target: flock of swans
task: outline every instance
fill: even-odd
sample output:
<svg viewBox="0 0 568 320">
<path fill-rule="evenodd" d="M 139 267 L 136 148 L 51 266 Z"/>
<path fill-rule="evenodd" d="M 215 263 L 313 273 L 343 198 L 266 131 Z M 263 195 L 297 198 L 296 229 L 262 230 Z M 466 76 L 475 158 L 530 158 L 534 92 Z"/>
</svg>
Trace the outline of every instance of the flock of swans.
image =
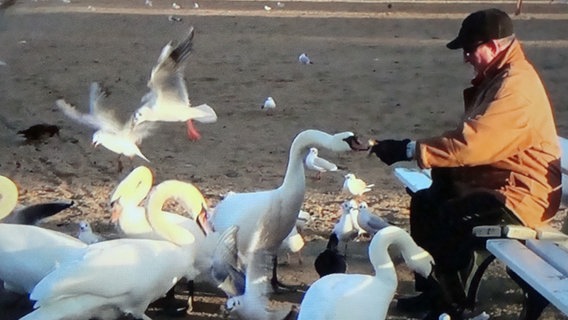
<svg viewBox="0 0 568 320">
<path fill-rule="evenodd" d="M 209 282 L 227 294 L 226 308 L 232 315 L 241 319 L 283 319 L 289 317 L 290 310 L 270 309 L 270 293 L 278 289 L 275 258 L 285 245 L 297 252 L 304 244 L 298 233 L 298 222 L 310 218 L 301 211 L 306 191 L 306 168 L 322 173 L 339 170 L 336 165 L 318 156 L 318 148 L 337 153 L 366 150 L 353 133 L 348 131 L 332 134 L 310 128 L 299 133 L 291 143 L 286 171 L 280 186 L 274 189 L 251 192 L 230 192 L 212 209 L 198 187 L 188 182 L 168 179 L 154 186 L 152 170 L 145 166 L 134 168 L 115 188 L 108 200 L 112 220 L 120 234 L 119 238 L 110 240 L 88 237 L 81 239 L 34 225 L 38 220 L 69 207 L 73 203 L 53 203 L 17 210 L 18 190 L 10 179 L 0 176 L 0 275 L 6 290 L 25 295 L 34 303 L 34 310 L 21 319 L 27 320 L 98 319 L 115 319 L 126 314 L 138 319 L 150 319 L 145 313 L 151 303 L 164 297 L 173 297 L 173 287 L 182 280 L 192 287 L 193 282 Z M 430 274 L 433 261 L 431 256 L 417 245 L 405 231 L 388 223 L 369 211 L 362 197 L 373 187 L 350 173 L 345 175 L 343 190 L 350 198 L 341 205 L 342 215 L 331 234 L 328 249 L 317 258 L 316 269 L 326 269 L 307 291 L 299 309 L 299 319 L 381 319 L 385 317 L 397 286 L 396 272 L 387 249 L 391 246 L 398 249 L 411 269 L 425 276 Z M 118 122 L 110 109 L 103 108 L 105 92 L 97 82 L 90 85 L 90 112 L 82 113 L 62 99 L 55 103 L 66 116 L 94 128 L 93 141 L 120 155 L 148 160 L 138 148 L 142 139 L 151 133 L 157 121 L 185 121 L 189 138 L 196 139 L 199 135 L 191 121 L 212 122 L 218 120 L 214 110 L 206 104 L 195 107 L 190 105 L 182 70 L 191 50 L 194 31 L 191 27 L 185 40 L 175 47 L 170 43 L 163 48 L 148 83 L 150 90 L 141 100 L 141 105 L 125 124 Z M 345 274 L 345 263 L 337 249 L 338 243 L 349 241 L 364 233 L 370 234 L 369 259 L 375 270 L 375 275 Z M 163 207 L 171 198 L 179 202 L 188 215 L 164 211 Z M 89 224 L 84 223 L 81 231 L 92 235 Z"/>
</svg>

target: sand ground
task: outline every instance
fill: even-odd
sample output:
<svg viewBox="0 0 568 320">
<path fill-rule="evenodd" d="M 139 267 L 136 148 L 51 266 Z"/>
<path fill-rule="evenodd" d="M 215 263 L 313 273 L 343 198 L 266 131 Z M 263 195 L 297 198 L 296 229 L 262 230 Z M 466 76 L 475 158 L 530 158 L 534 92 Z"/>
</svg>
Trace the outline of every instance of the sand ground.
<svg viewBox="0 0 568 320">
<path fill-rule="evenodd" d="M 246 191 L 275 188 L 282 182 L 291 140 L 304 129 L 317 129 L 332 133 L 349 130 L 365 138 L 416 138 L 434 135 L 455 125 L 461 110 L 461 93 L 473 72 L 462 62 L 461 53 L 448 50 L 443 45 L 456 34 L 462 18 L 474 10 L 495 6 L 512 13 L 515 1 L 496 3 L 465 2 L 437 3 L 282 1 L 283 7 L 272 1 L 201 1 L 196 9 L 193 1 L 176 1 L 182 8 L 174 9 L 171 1 L 154 0 L 151 8 L 141 0 L 70 0 L 20 0 L 0 14 L 0 138 L 0 173 L 13 179 L 20 188 L 20 202 L 28 204 L 57 199 L 72 199 L 76 206 L 46 221 L 47 227 L 74 234 L 80 219 L 88 219 L 99 232 L 110 232 L 108 198 L 111 191 L 130 168 L 146 163 L 136 158 L 122 174 L 116 171 L 116 155 L 103 148 L 90 147 L 92 130 L 72 122 L 54 108 L 54 101 L 61 96 L 87 110 L 89 82 L 100 81 L 112 91 L 108 100 L 124 119 L 134 110 L 145 91 L 149 73 L 163 45 L 172 40 L 180 40 L 191 24 L 196 28 L 194 52 L 185 72 L 192 104 L 209 103 L 220 117 L 217 123 L 197 125 L 203 136 L 197 143 L 186 139 L 183 123 L 166 124 L 140 145 L 158 182 L 168 179 L 187 180 L 199 186 L 213 205 L 229 190 Z M 514 18 L 515 27 L 529 57 L 540 72 L 554 106 L 558 133 L 568 136 L 568 64 L 568 5 L 535 0 L 525 4 L 523 15 Z M 312 262 L 324 246 L 344 196 L 340 194 L 343 175 L 331 172 L 319 180 L 308 179 L 304 209 L 312 214 L 302 266 L 294 260 L 280 269 L 284 282 L 308 285 L 317 279 Z M 332 154 L 321 151 L 321 155 L 376 186 L 366 199 L 377 213 L 406 228 L 409 198 L 392 174 L 392 169 L 363 154 Z M 521 296 L 513 283 L 505 277 L 501 266 L 494 264 L 481 294 L 478 313 L 485 310 L 496 319 L 515 319 Z M 210 290 L 200 296 L 188 319 L 220 319 L 219 307 L 226 299 Z M 60 135 L 35 143 L 23 143 L 15 133 L 40 122 L 60 126 Z M 366 252 L 367 240 L 350 245 L 349 272 L 371 273 Z M 411 291 L 411 276 L 401 263 L 399 293 Z M 266 96 L 272 96 L 278 105 L 270 117 L 259 109 Z M 273 297 L 283 304 L 300 304 L 302 292 Z M 305 51 L 315 63 L 301 66 L 296 58 Z M 419 315 L 398 314 L 393 308 L 388 319 L 409 319 Z M 559 319 L 563 316 L 550 307 L 544 319 Z M 5 312 L 23 312 L 16 308 L 3 306 Z M 169 319 L 150 312 L 155 319 Z M 11 318 L 4 313 L 0 319 Z"/>
</svg>

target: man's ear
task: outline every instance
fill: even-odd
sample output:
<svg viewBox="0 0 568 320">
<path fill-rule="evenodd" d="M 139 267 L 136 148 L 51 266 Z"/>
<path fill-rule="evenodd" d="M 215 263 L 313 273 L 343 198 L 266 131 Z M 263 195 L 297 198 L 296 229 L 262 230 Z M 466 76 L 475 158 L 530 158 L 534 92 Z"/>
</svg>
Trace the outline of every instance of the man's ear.
<svg viewBox="0 0 568 320">
<path fill-rule="evenodd" d="M 495 40 L 490 40 L 487 44 L 491 50 L 494 55 L 497 55 L 503 49 L 501 44 L 499 41 Z"/>
</svg>

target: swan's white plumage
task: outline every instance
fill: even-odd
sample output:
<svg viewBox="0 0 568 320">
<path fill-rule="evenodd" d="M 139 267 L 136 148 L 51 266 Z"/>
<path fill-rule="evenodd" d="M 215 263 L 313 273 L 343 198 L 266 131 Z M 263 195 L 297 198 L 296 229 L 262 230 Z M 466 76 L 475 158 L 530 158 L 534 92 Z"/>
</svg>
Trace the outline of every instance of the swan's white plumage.
<svg viewBox="0 0 568 320">
<path fill-rule="evenodd" d="M 287 170 L 282 185 L 276 189 L 256 192 L 242 193 L 231 193 L 217 205 L 210 219 L 216 231 L 221 232 L 234 225 L 239 226 L 238 250 L 246 256 L 246 286 L 245 293 L 250 303 L 263 303 L 263 296 L 269 288 L 267 275 L 271 267 L 271 262 L 282 242 L 294 227 L 305 196 L 305 181 L 304 158 L 309 148 L 313 146 L 327 149 L 334 152 L 342 152 L 352 150 L 348 141 L 355 136 L 350 131 L 333 135 L 317 130 L 307 130 L 298 134 L 291 144 Z M 251 284 L 256 288 L 248 288 Z M 256 262 L 263 265 L 254 265 Z"/>
<path fill-rule="evenodd" d="M 18 191 L 17 187 L 13 181 L 6 177 L 0 175 L 0 221 L 6 217 L 13 211 L 17 204 L 18 198 Z"/>
<path fill-rule="evenodd" d="M 389 226 L 377 232 L 369 246 L 369 258 L 375 270 L 375 275 L 349 274 L 330 274 L 316 281 L 307 291 L 301 303 L 298 320 L 332 320 L 349 319 L 368 320 L 385 319 L 391 302 L 397 287 L 397 280 L 395 268 L 387 250 L 391 245 L 400 251 L 409 267 L 423 276 L 428 276 L 432 270 L 433 258 L 425 251 L 416 245 L 408 233 L 397 227 Z"/>
<path fill-rule="evenodd" d="M 16 293 L 25 294 L 30 292 L 37 283 L 60 263 L 72 259 L 87 246 L 77 239 L 63 233 L 28 225 L 10 224 L 0 223 L 0 277 L 4 282 L 5 288 Z M 0 176 L 0 219 L 8 215 L 17 206 L 18 192 L 16 185 L 8 178 Z"/>
<path fill-rule="evenodd" d="M 231 256 L 236 249 L 232 243 L 231 234 L 237 232 L 229 230 L 226 235 L 214 232 L 205 233 L 196 221 L 200 214 L 204 214 L 207 209 L 207 204 L 205 199 L 198 189 L 190 184 L 179 181 L 179 185 L 183 185 L 188 191 L 182 194 L 188 198 L 184 203 L 189 206 L 187 210 L 191 218 L 174 213 L 162 212 L 163 216 L 169 223 L 177 225 L 191 232 L 195 238 L 195 269 L 199 271 L 198 281 L 207 281 L 217 286 L 225 280 L 218 277 L 227 277 L 226 269 L 235 264 Z M 136 168 L 119 183 L 111 197 L 111 202 L 113 206 L 113 219 L 120 231 L 125 237 L 147 239 L 161 239 L 161 236 L 154 232 L 145 216 L 145 208 L 138 206 L 152 185 L 153 175 L 149 168 L 142 166 Z M 235 291 L 233 283 L 226 283 L 227 287 L 221 287 L 229 294 Z M 208 223 L 206 220 L 201 223 Z"/>
<path fill-rule="evenodd" d="M 40 281 L 29 297 L 35 301 L 36 310 L 24 317 L 25 320 L 36 319 L 46 320 L 53 319 L 88 319 L 103 314 L 110 319 L 124 313 L 129 313 L 138 318 L 149 319 L 144 313 L 150 303 L 164 294 L 182 277 L 193 278 L 197 274 L 193 267 L 195 238 L 190 232 L 169 222 L 162 217 L 161 208 L 166 200 L 173 196 L 178 197 L 180 201 L 184 201 L 182 194 L 188 190 L 176 183 L 170 183 L 166 181 L 157 186 L 149 197 L 146 210 L 148 220 L 155 232 L 167 240 L 129 239 L 120 239 L 101 242 L 89 246 L 79 258 L 63 264 Z"/>
</svg>

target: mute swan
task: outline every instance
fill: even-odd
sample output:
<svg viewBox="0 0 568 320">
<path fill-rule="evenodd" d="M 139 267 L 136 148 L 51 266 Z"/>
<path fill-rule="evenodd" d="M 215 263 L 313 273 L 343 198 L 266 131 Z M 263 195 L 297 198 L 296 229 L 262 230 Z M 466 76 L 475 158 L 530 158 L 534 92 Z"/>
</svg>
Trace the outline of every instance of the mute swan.
<svg viewBox="0 0 568 320">
<path fill-rule="evenodd" d="M 139 206 L 150 190 L 153 182 L 153 176 L 151 170 L 145 166 L 139 166 L 133 170 L 122 180 L 112 193 L 110 200 L 112 211 L 111 220 L 122 234 L 129 238 L 156 239 L 161 239 L 153 230 L 147 220 L 145 214 L 145 208 Z M 209 222 L 206 222 L 208 206 L 206 201 L 199 190 L 192 185 L 191 189 L 193 196 L 187 210 L 193 219 L 175 213 L 163 212 L 164 219 L 187 229 L 193 234 L 200 237 L 204 236 L 203 232 L 211 232 Z"/>
<path fill-rule="evenodd" d="M 53 215 L 73 205 L 73 201 L 69 202 L 49 202 L 19 207 L 17 206 L 18 196 L 18 189 L 14 182 L 5 176 L 0 176 L 0 223 L 22 224 L 29 225 L 34 225 L 43 219 Z"/>
<path fill-rule="evenodd" d="M 397 227 L 390 226 L 378 231 L 373 238 L 369 246 L 369 258 L 375 270 L 375 275 L 349 274 L 331 274 L 316 281 L 307 291 L 301 303 L 298 320 L 311 320 L 356 319 L 360 320 L 371 319 L 385 319 L 391 302 L 394 296 L 398 282 L 395 267 L 389 255 L 388 249 L 391 245 L 401 253 L 406 263 L 411 269 L 427 278 L 432 270 L 433 259 L 428 252 L 417 246 L 408 233 Z"/>
<path fill-rule="evenodd" d="M 337 171 L 338 169 L 337 165 L 329 161 L 318 156 L 318 149 L 314 147 L 311 147 L 305 159 L 305 164 L 308 169 L 312 170 L 317 171 L 316 179 L 321 179 L 321 173 L 329 171 Z"/>
<path fill-rule="evenodd" d="M 62 319 L 88 319 L 92 318 L 113 319 L 123 314 L 130 314 L 136 318 L 149 319 L 144 313 L 150 303 L 163 295 L 181 278 L 192 279 L 197 274 L 193 267 L 195 237 L 188 231 L 167 221 L 163 216 L 161 209 L 165 201 L 171 197 L 176 197 L 185 207 L 189 207 L 189 202 L 192 195 L 187 186 L 166 181 L 155 187 L 149 198 L 147 205 L 147 218 L 153 229 L 165 240 L 131 239 L 121 239 L 105 241 L 90 245 L 79 258 L 62 264 L 39 282 L 30 295 L 30 299 L 35 300 L 34 311 L 22 318 L 26 320 L 35 319 L 39 320 Z"/>
<path fill-rule="evenodd" d="M 119 155 L 118 169 L 122 172 L 122 164 L 120 161 L 120 154 L 130 158 L 137 156 L 148 162 L 150 161 L 143 155 L 138 146 L 144 138 L 150 135 L 155 127 L 155 124 L 149 123 L 138 125 L 134 125 L 134 120 L 132 116 L 126 123 L 120 123 L 113 114 L 111 110 L 101 108 L 101 103 L 106 94 L 97 81 L 90 84 L 90 90 L 89 113 L 80 113 L 75 106 L 71 105 L 61 98 L 56 101 L 56 106 L 68 117 L 78 122 L 91 127 L 96 130 L 93 135 L 92 142 L 95 147 L 101 144 L 109 150 Z"/>
<path fill-rule="evenodd" d="M 34 226 L 15 224 L 0 223 L 0 279 L 4 281 L 4 287 L 9 291 L 21 294 L 28 294 L 42 278 L 54 269 L 58 262 L 63 262 L 74 257 L 79 252 L 87 246 L 77 239 L 62 233 Z M 8 178 L 0 176 L 0 218 L 9 215 L 17 204 L 18 192 L 16 185 Z"/>
<path fill-rule="evenodd" d="M 255 254 L 274 256 L 282 242 L 291 231 L 294 226 L 305 195 L 305 173 L 303 160 L 309 148 L 313 146 L 327 149 L 334 152 L 344 152 L 353 150 L 361 145 L 352 132 L 344 132 L 333 135 L 317 130 L 305 130 L 297 135 L 291 144 L 287 169 L 281 186 L 276 189 L 256 192 L 242 193 L 231 193 L 217 205 L 210 219 L 215 230 L 221 232 L 233 225 L 239 226 L 238 251 L 246 255 Z M 246 277 L 255 279 L 261 275 L 250 274 L 250 266 L 248 266 Z M 256 261 L 267 261 L 260 258 Z M 277 279 L 272 279 L 274 284 Z"/>
<path fill-rule="evenodd" d="M 152 68 L 150 80 L 148 82 L 148 86 L 150 90 L 142 99 L 142 106 L 135 112 L 134 119 L 134 125 L 139 124 L 145 121 L 166 121 L 171 122 L 186 121 L 188 137 L 193 140 L 200 139 L 200 134 L 193 125 L 192 120 L 207 123 L 216 122 L 217 116 L 214 110 L 206 104 L 204 104 L 194 107 L 191 106 L 186 86 L 183 75 L 183 70 L 185 66 L 192 49 L 194 32 L 194 28 L 191 27 L 185 40 L 174 48 L 171 42 L 164 46 L 159 57 L 156 65 Z"/>
<path fill-rule="evenodd" d="M 162 212 L 164 218 L 170 222 L 190 231 L 196 239 L 195 268 L 199 270 L 200 276 L 197 280 L 205 280 L 220 288 L 228 295 L 234 295 L 243 291 L 244 275 L 237 275 L 238 271 L 233 271 L 232 267 L 236 265 L 235 258 L 230 257 L 232 251 L 236 251 L 236 243 L 232 245 L 228 237 L 212 231 L 206 218 L 207 214 L 207 203 L 201 192 L 191 184 L 178 181 L 177 183 L 184 186 L 188 191 L 185 195 L 190 197 L 185 203 L 190 207 L 186 209 L 195 219 L 168 212 Z M 153 181 L 152 171 L 144 165 L 136 168 L 120 182 L 113 192 L 111 199 L 111 204 L 113 208 L 112 221 L 116 223 L 121 233 L 128 238 L 153 239 L 161 239 L 159 235 L 155 233 L 146 218 L 144 207 L 138 207 L 139 203 L 143 200 L 150 189 Z M 170 299 L 174 298 L 172 291 L 166 296 Z M 230 275 L 231 281 L 226 280 Z"/>
</svg>

